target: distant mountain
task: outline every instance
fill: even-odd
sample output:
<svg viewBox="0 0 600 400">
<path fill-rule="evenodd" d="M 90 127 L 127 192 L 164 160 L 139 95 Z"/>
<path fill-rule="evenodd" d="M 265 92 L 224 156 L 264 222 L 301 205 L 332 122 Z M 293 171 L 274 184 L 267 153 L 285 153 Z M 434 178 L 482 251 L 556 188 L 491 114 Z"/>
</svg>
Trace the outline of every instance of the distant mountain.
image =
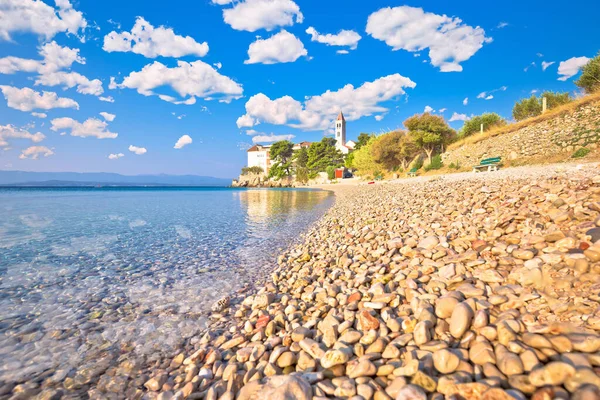
<svg viewBox="0 0 600 400">
<path fill-rule="evenodd" d="M 0 171 L 0 186 L 99 186 L 210 186 L 227 186 L 231 184 L 231 180 L 227 179 L 204 176 L 190 175 L 168 175 L 164 174 L 154 175 L 124 175 L 113 173 L 87 173 L 65 172 L 37 172 L 15 171 Z"/>
</svg>

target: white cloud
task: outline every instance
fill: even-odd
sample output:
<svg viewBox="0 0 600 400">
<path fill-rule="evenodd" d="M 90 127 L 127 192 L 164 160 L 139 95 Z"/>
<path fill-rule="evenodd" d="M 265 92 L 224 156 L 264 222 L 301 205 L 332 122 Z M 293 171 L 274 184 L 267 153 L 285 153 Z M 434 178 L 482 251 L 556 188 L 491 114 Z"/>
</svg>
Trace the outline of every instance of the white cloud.
<svg viewBox="0 0 600 400">
<path fill-rule="evenodd" d="M 586 57 L 574 57 L 564 61 L 560 62 L 558 69 L 559 76 L 558 80 L 565 81 L 577 74 L 583 66 L 584 66 L 588 63 L 590 59 Z"/>
<path fill-rule="evenodd" d="M 125 31 L 120 33 L 113 31 L 108 34 L 104 37 L 103 49 L 108 52 L 131 52 L 143 55 L 149 58 L 155 58 L 158 56 L 179 58 L 184 56 L 191 55 L 202 57 L 208 53 L 209 47 L 206 42 L 200 43 L 196 42 L 192 37 L 176 35 L 172 29 L 161 26 L 156 28 L 153 26 L 142 17 L 137 17 L 135 24 L 130 32 Z"/>
<path fill-rule="evenodd" d="M 465 24 L 459 18 L 425 12 L 422 8 L 400 6 L 395 8 L 385 7 L 371 14 L 368 18 L 366 32 L 375 38 L 383 41 L 395 50 L 401 49 L 412 52 L 417 52 L 429 48 L 429 55 L 432 65 L 440 68 L 441 72 L 458 72 L 463 70 L 460 63 L 469 59 L 486 43 L 490 43 L 492 39 L 485 36 L 485 31 L 478 26 L 474 27 Z"/>
<path fill-rule="evenodd" d="M 235 0 L 212 0 L 212 3 L 215 4 L 222 5 L 226 5 L 231 3 Z"/>
<path fill-rule="evenodd" d="M 222 75 L 209 65 L 199 60 L 190 63 L 182 61 L 177 61 L 177 67 L 169 68 L 160 62 L 156 61 L 143 67 L 141 71 L 130 73 L 121 84 L 117 84 L 112 77 L 113 87 L 136 89 L 138 93 L 147 96 L 160 95 L 153 90 L 163 86 L 168 86 L 182 97 L 184 104 L 192 104 L 197 96 L 208 100 L 217 97 L 224 103 L 241 97 L 243 93 L 242 86 L 226 76 Z M 174 102 L 176 99 L 170 96 L 160 96 L 162 100 Z"/>
<path fill-rule="evenodd" d="M 10 41 L 13 33 L 21 32 L 26 33 L 30 32 L 43 37 L 48 40 L 55 36 L 57 33 L 64 32 L 75 35 L 81 30 L 85 30 L 87 23 L 81 12 L 74 10 L 68 0 L 55 0 L 57 9 L 54 8 L 39 0 L 3 0 L 0 4 L 0 39 Z"/>
<path fill-rule="evenodd" d="M 385 118 L 385 114 L 380 114 L 382 115 L 377 115 L 374 117 L 376 121 L 381 121 Z"/>
<path fill-rule="evenodd" d="M 542 70 L 544 71 L 549 67 L 554 64 L 556 63 L 553 61 L 550 62 L 542 61 Z"/>
<path fill-rule="evenodd" d="M 528 66 L 524 68 L 524 72 L 526 72 L 531 68 L 536 66 L 536 63 L 535 62 L 531 62 Z"/>
<path fill-rule="evenodd" d="M 321 34 L 313 27 L 309 27 L 306 31 L 311 37 L 311 41 L 314 41 L 332 46 L 347 46 L 352 50 L 356 49 L 361 37 L 357 32 L 350 30 L 342 30 L 336 34 Z"/>
<path fill-rule="evenodd" d="M 339 54 L 349 54 L 349 51 L 347 50 L 343 50 L 344 49 L 340 50 L 337 50 L 336 53 Z"/>
<path fill-rule="evenodd" d="M 534 94 L 540 91 L 538 89 L 534 89 L 529 92 L 532 94 Z"/>
<path fill-rule="evenodd" d="M 105 102 L 114 103 L 114 98 L 112 96 L 108 96 L 106 97 L 100 96 L 98 99 Z"/>
<path fill-rule="evenodd" d="M 146 148 L 134 146 L 135 145 L 130 145 L 128 149 L 129 149 L 129 151 L 134 153 L 137 155 L 142 155 L 146 153 L 147 152 Z"/>
<path fill-rule="evenodd" d="M 95 137 L 99 139 L 113 139 L 117 137 L 117 133 L 110 132 L 107 128 L 108 124 L 104 121 L 94 118 L 89 118 L 82 123 L 67 117 L 51 119 L 51 130 L 57 132 L 59 131 L 70 130 L 71 136 L 82 137 Z"/>
<path fill-rule="evenodd" d="M 257 63 L 268 64 L 295 62 L 299 57 L 307 55 L 307 51 L 304 47 L 303 43 L 294 35 L 284 30 L 266 39 L 258 39 L 254 42 L 250 44 L 248 51 L 248 60 L 244 61 L 245 64 L 253 64 Z"/>
<path fill-rule="evenodd" d="M 106 121 L 111 122 L 117 117 L 115 116 L 117 115 L 106 112 L 101 112 L 99 113 Z"/>
<path fill-rule="evenodd" d="M 18 128 L 12 125 L 8 124 L 9 125 L 0 125 L 0 146 L 4 147 L 8 145 L 8 139 L 25 139 L 30 140 L 35 143 L 41 142 L 45 137 L 45 135 L 39 132 L 33 134 L 28 131 L 24 129 Z"/>
<path fill-rule="evenodd" d="M 365 83 L 357 88 L 349 84 L 336 91 L 327 91 L 321 95 L 309 97 L 302 103 L 289 96 L 286 96 L 272 100 L 262 93 L 252 96 L 245 105 L 246 114 L 237 119 L 238 128 L 255 126 L 263 122 L 278 125 L 284 125 L 305 130 L 325 130 L 331 127 L 332 122 L 342 109 L 347 120 L 352 121 L 365 116 L 384 113 L 389 110 L 380 104 L 401 95 L 405 94 L 404 88 L 413 88 L 417 85 L 410 79 L 399 74 L 394 74 Z"/>
<path fill-rule="evenodd" d="M 46 118 L 47 116 L 47 114 L 46 113 L 32 112 L 31 115 L 38 118 Z"/>
<path fill-rule="evenodd" d="M 57 108 L 72 108 L 79 109 L 79 106 L 77 102 L 69 98 L 60 98 L 56 93 L 44 91 L 42 92 L 37 92 L 30 88 L 18 88 L 4 85 L 0 85 L 0 88 L 7 102 L 8 107 L 22 111 L 27 112 L 37 109 L 46 110 Z"/>
<path fill-rule="evenodd" d="M 436 111 L 433 108 L 428 105 L 426 105 L 424 109 L 424 113 L 431 113 Z"/>
<path fill-rule="evenodd" d="M 253 143 L 271 143 L 284 140 L 291 140 L 296 136 L 291 134 L 283 135 L 279 135 L 271 134 L 269 135 L 261 135 L 253 136 L 252 139 Z"/>
<path fill-rule="evenodd" d="M 32 146 L 22 151 L 19 157 L 21 159 L 27 159 L 38 160 L 39 156 L 48 157 L 54 154 L 52 150 L 44 146 Z"/>
<path fill-rule="evenodd" d="M 123 153 L 118 153 L 116 154 L 110 154 L 108 157 L 109 159 L 114 160 L 118 159 L 125 156 L 124 155 Z"/>
<path fill-rule="evenodd" d="M 543 54 L 538 52 L 539 53 L 536 53 L 537 56 L 541 58 L 541 57 L 545 56 Z"/>
<path fill-rule="evenodd" d="M 446 108 L 442 108 L 438 110 L 439 113 L 443 113 L 448 109 Z"/>
<path fill-rule="evenodd" d="M 192 143 L 192 138 L 188 135 L 184 135 L 179 138 L 174 146 L 175 149 L 180 149 Z"/>
<path fill-rule="evenodd" d="M 218 62 L 217 63 L 213 63 L 213 67 L 214 65 L 216 69 L 221 69 L 222 67 L 222 63 Z"/>
<path fill-rule="evenodd" d="M 462 104 L 466 106 L 467 105 L 469 100 L 467 96 L 463 101 Z"/>
<path fill-rule="evenodd" d="M 505 91 L 507 90 L 507 86 L 502 86 L 502 87 L 488 91 L 481 92 L 481 93 L 477 95 L 477 98 L 480 99 L 490 100 L 494 98 L 495 97 L 491 94 L 493 93 L 501 91 Z"/>
<path fill-rule="evenodd" d="M 461 114 L 454 112 L 449 120 L 449 122 L 460 121 L 467 121 L 471 119 L 465 114 Z"/>
<path fill-rule="evenodd" d="M 503 21 L 501 22 L 497 25 L 498 30 L 499 29 L 501 29 L 506 27 L 509 26 L 509 23 Z"/>
<path fill-rule="evenodd" d="M 0 73 L 7 74 L 13 74 L 17 72 L 22 72 L 37 73 L 35 81 L 35 85 L 53 86 L 61 86 L 65 89 L 77 87 L 77 93 L 88 94 L 98 96 L 103 93 L 102 82 L 98 79 L 91 80 L 84 76 L 76 72 L 64 71 L 70 69 L 73 63 L 85 64 L 85 59 L 79 56 L 79 50 L 61 46 L 53 42 L 44 44 L 39 50 L 39 55 L 42 56 L 42 60 L 25 59 L 11 56 L 0 58 Z"/>
<path fill-rule="evenodd" d="M 294 18 L 297 23 L 303 23 L 303 16 L 298 5 L 293 0 L 247 0 L 236 3 L 232 8 L 222 10 L 225 23 L 229 24 L 233 29 L 254 32 L 260 29 L 272 30 L 280 26 L 290 26 L 294 24 Z"/>
</svg>

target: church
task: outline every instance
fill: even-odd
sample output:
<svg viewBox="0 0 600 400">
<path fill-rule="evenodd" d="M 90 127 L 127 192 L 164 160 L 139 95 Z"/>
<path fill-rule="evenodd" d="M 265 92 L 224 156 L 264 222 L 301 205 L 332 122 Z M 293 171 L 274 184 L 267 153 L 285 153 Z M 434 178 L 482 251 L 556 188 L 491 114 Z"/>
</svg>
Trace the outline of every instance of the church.
<svg viewBox="0 0 600 400">
<path fill-rule="evenodd" d="M 342 112 L 340 112 L 336 120 L 335 133 L 336 144 L 336 148 L 344 154 L 348 154 L 350 151 L 354 150 L 355 142 L 351 141 L 346 142 L 346 121 L 344 117 Z"/>
</svg>

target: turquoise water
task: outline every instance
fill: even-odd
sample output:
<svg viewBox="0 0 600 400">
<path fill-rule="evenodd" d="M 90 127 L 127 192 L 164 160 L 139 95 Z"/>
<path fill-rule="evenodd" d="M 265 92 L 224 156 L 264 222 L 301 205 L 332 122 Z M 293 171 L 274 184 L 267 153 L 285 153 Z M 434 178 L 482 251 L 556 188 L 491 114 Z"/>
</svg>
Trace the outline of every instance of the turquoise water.
<svg viewBox="0 0 600 400">
<path fill-rule="evenodd" d="M 271 271 L 278 251 L 293 242 L 308 226 L 322 215 L 333 200 L 328 192 L 299 190 L 242 190 L 218 188 L 179 189 L 171 188 L 29 189 L 0 189 L 0 360 L 0 381 L 18 382 L 42 376 L 60 379 L 87 365 L 112 365 L 125 353 L 134 354 L 146 363 L 177 351 L 200 333 L 207 323 L 206 313 L 217 299 L 252 285 Z"/>
</svg>

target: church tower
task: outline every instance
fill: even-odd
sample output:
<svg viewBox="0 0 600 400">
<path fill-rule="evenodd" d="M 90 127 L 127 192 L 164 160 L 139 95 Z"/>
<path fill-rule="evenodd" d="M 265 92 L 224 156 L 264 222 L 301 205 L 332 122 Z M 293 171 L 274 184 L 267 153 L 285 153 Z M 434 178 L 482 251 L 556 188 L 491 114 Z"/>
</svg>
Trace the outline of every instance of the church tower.
<svg viewBox="0 0 600 400">
<path fill-rule="evenodd" d="M 344 154 L 348 152 L 348 148 L 346 146 L 346 122 L 342 112 L 340 112 L 336 120 L 335 134 L 336 142 L 336 148 L 343 152 Z"/>
</svg>

